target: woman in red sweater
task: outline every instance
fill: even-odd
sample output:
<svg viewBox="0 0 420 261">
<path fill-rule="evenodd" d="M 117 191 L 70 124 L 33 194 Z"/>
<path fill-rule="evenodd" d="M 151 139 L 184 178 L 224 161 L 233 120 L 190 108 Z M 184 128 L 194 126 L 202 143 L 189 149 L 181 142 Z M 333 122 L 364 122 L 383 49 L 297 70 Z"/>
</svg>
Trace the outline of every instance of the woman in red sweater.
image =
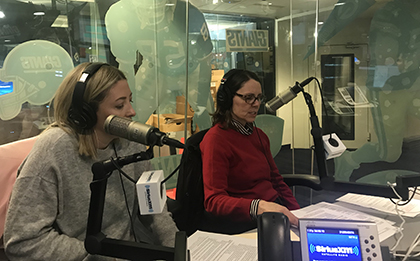
<svg viewBox="0 0 420 261">
<path fill-rule="evenodd" d="M 224 227 L 220 219 L 230 223 L 221 230 L 234 225 L 240 228 L 251 228 L 256 226 L 256 217 L 264 212 L 281 212 L 288 217 L 292 225 L 298 226 L 298 219 L 289 210 L 299 209 L 299 206 L 290 189 L 285 183 L 278 170 L 270 151 L 268 136 L 253 124 L 264 96 L 262 92 L 260 80 L 256 74 L 247 70 L 231 69 L 223 78 L 217 94 L 217 107 L 212 119 L 213 127 L 208 131 L 200 144 L 203 164 L 204 204 L 207 214 L 216 219 L 215 226 Z"/>
</svg>

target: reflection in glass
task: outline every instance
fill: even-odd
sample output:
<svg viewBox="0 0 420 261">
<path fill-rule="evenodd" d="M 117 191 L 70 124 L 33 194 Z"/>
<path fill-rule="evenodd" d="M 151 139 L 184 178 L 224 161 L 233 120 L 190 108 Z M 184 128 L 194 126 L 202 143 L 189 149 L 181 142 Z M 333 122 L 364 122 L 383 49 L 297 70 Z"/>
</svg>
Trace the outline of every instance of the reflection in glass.
<svg viewBox="0 0 420 261">
<path fill-rule="evenodd" d="M 385 184 L 389 181 L 394 182 L 396 175 L 419 173 L 418 169 L 412 160 L 406 161 L 412 157 L 401 158 L 405 138 L 412 139 L 419 135 L 418 131 L 408 134 L 409 127 L 417 122 L 420 117 L 420 83 L 419 79 L 420 73 L 420 8 L 418 4 L 408 0 L 390 1 L 381 8 L 376 11 L 371 22 L 369 37 L 370 56 L 371 58 L 366 86 L 368 90 L 368 99 L 377 106 L 371 107 L 372 117 L 377 141 L 367 143 L 355 151 L 347 151 L 340 157 L 335 160 L 335 176 L 341 180 L 357 180 L 361 182 L 369 182 Z M 359 169 L 363 163 L 371 168 L 369 175 L 355 174 L 354 170 Z M 373 165 L 369 163 L 378 163 Z"/>
<path fill-rule="evenodd" d="M 133 92 L 134 105 L 139 121 L 146 122 L 152 113 L 176 113 L 176 96 L 187 96 L 194 113 L 194 123 L 201 129 L 209 128 L 211 124 L 209 112 L 213 112 L 213 104 L 210 98 L 210 86 L 211 72 L 210 63 L 211 53 L 213 48 L 206 22 L 203 15 L 196 7 L 182 0 L 174 1 L 168 6 L 166 0 L 121 0 L 110 7 L 105 16 L 105 22 L 108 36 L 111 46 L 111 51 L 115 56 L 121 70 L 125 72 Z M 136 64 L 139 70 L 133 69 Z"/>
</svg>

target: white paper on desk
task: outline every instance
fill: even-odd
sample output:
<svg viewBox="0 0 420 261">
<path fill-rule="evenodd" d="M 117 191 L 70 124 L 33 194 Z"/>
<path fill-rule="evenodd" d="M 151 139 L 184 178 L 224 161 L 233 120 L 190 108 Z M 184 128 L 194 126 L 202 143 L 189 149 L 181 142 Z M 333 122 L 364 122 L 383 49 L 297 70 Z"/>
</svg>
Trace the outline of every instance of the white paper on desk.
<svg viewBox="0 0 420 261">
<path fill-rule="evenodd" d="M 188 238 L 188 247 L 192 261 L 218 261 L 231 260 L 258 261 L 257 240 L 233 235 L 228 235 L 197 231 Z"/>
<path fill-rule="evenodd" d="M 415 199 L 420 200 L 420 192 L 419 194 L 420 190 L 420 186 L 419 188 L 415 190 L 415 188 L 409 188 L 409 189 L 411 193 L 415 193 L 413 197 Z"/>
<path fill-rule="evenodd" d="M 354 220 L 371 221 L 377 224 L 379 238 L 381 242 L 385 240 L 396 233 L 397 229 L 392 225 L 396 223 L 387 220 L 370 215 L 338 205 L 333 204 L 325 202 L 321 202 L 301 209 L 290 211 L 299 218 L 329 219 L 344 220 Z"/>
<path fill-rule="evenodd" d="M 373 196 L 363 195 L 351 193 L 348 193 L 336 200 L 339 201 L 374 209 L 380 211 L 387 213 L 394 214 L 396 215 L 395 204 L 391 202 L 388 198 Z M 407 205 L 401 206 L 398 207 L 401 212 L 401 216 L 413 217 L 417 216 L 420 212 L 420 200 L 416 199 L 412 199 Z"/>
</svg>

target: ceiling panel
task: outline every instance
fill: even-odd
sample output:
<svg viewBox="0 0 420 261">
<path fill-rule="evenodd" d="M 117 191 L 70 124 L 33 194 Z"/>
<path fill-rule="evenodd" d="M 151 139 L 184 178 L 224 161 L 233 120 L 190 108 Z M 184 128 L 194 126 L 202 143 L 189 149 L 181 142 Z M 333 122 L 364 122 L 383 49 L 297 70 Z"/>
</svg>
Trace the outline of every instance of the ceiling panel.
<svg viewBox="0 0 420 261">
<path fill-rule="evenodd" d="M 190 2 L 200 9 L 203 12 L 208 13 L 233 14 L 280 19 L 287 19 L 291 14 L 299 16 L 312 15 L 315 13 L 317 1 L 315 0 L 190 0 Z M 55 3 L 58 9 L 64 11 L 66 10 L 65 3 L 67 3 L 71 6 L 76 6 L 81 4 L 81 2 L 91 2 L 95 0 L 13 0 L 1 0 L 1 2 L 16 1 L 31 3 L 38 5 L 44 5 L 47 7 L 51 7 L 51 3 Z M 329 13 L 338 1 L 339 0 L 324 0 L 318 1 L 320 13 Z M 381 0 L 381 2 L 385 2 L 389 0 Z M 96 0 L 97 1 L 104 1 L 102 0 Z"/>
</svg>

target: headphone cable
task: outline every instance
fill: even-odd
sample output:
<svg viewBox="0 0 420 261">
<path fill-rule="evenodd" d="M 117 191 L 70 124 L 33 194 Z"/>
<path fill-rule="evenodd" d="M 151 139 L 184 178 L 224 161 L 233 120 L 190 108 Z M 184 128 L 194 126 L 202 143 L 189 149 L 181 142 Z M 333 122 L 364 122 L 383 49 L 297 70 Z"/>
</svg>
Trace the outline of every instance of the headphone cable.
<svg viewBox="0 0 420 261">
<path fill-rule="evenodd" d="M 135 233 L 134 226 L 133 222 L 132 215 L 129 209 L 128 201 L 126 192 L 122 177 L 123 175 L 132 182 L 135 183 L 135 181 L 125 173 L 113 158 L 111 158 L 111 161 L 116 168 L 118 169 L 120 175 L 119 175 L 122 188 L 125 201 L 126 208 L 130 219 L 130 224 L 133 235 L 135 242 L 137 242 L 136 234 Z M 116 150 L 115 143 L 113 143 L 113 147 L 115 154 L 115 155 L 118 159 L 117 151 Z"/>
</svg>

